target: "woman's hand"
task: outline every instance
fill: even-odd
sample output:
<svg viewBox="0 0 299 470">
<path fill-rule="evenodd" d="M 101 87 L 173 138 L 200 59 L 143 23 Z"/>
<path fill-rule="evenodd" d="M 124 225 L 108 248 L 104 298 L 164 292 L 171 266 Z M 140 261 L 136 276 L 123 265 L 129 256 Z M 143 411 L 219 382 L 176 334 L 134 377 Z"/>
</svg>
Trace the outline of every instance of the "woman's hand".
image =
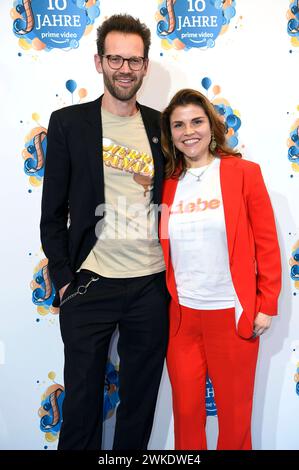
<svg viewBox="0 0 299 470">
<path fill-rule="evenodd" d="M 271 325 L 272 320 L 272 316 L 267 315 L 263 313 L 259 312 L 256 317 L 254 321 L 254 328 L 253 337 L 255 337 L 259 336 L 265 332 Z"/>
</svg>

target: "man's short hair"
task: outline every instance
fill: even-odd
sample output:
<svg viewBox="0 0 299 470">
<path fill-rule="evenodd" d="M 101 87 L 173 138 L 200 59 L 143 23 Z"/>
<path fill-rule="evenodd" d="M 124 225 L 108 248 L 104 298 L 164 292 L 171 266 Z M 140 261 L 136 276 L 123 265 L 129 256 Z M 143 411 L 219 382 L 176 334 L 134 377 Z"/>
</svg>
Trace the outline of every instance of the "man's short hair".
<svg viewBox="0 0 299 470">
<path fill-rule="evenodd" d="M 97 28 L 97 47 L 98 55 L 102 56 L 105 52 L 104 47 L 105 40 L 108 33 L 115 31 L 125 34 L 137 34 L 142 38 L 144 46 L 144 57 L 148 59 L 148 54 L 151 41 L 151 33 L 148 27 L 143 23 L 141 23 L 139 19 L 127 14 L 117 14 L 110 17 L 102 23 L 102 25 Z"/>
</svg>

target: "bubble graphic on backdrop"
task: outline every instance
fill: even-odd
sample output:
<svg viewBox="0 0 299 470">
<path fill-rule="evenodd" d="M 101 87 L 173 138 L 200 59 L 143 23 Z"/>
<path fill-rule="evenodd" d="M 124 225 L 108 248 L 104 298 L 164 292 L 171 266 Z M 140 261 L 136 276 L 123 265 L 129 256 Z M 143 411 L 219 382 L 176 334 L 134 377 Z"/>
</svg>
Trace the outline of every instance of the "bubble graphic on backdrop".
<svg viewBox="0 0 299 470">
<path fill-rule="evenodd" d="M 297 0 L 290 0 L 290 3 L 289 8 L 287 12 L 287 32 L 288 34 L 291 38 L 291 44 L 295 47 L 299 47 L 299 1 Z"/>
<path fill-rule="evenodd" d="M 24 160 L 24 170 L 25 174 L 29 176 L 29 181 L 30 185 L 36 187 L 41 185 L 43 180 L 44 173 L 45 159 L 47 143 L 47 129 L 39 125 L 40 116 L 37 112 L 32 113 L 32 118 L 40 127 L 35 127 L 26 135 L 25 140 L 25 147 L 22 151 L 22 156 Z"/>
<path fill-rule="evenodd" d="M 293 124 L 290 130 L 290 132 L 287 144 L 288 146 L 288 159 L 292 164 L 292 168 L 295 172 L 299 172 L 299 119 L 297 119 Z"/>
<path fill-rule="evenodd" d="M 290 276 L 291 278 L 294 282 L 294 287 L 299 290 L 299 240 L 293 245 L 292 250 L 291 256 L 289 260 L 289 264 L 291 268 L 290 271 Z"/>
<path fill-rule="evenodd" d="M 10 11 L 10 15 L 13 21 L 13 32 L 19 39 L 19 46 L 24 50 L 28 50 L 32 49 L 38 51 L 44 50 L 49 51 L 56 49 L 71 50 L 79 47 L 81 38 L 91 32 L 95 21 L 100 16 L 100 0 L 13 0 L 13 7 Z"/>
<path fill-rule="evenodd" d="M 236 0 L 225 1 L 219 0 L 158 0 L 158 10 L 155 16 L 157 23 L 157 34 L 161 39 L 162 48 L 167 50 L 173 48 L 179 50 L 187 50 L 191 48 L 203 48 L 207 49 L 215 46 L 215 42 L 218 36 L 226 32 L 230 22 L 236 14 Z"/>
<path fill-rule="evenodd" d="M 221 117 L 226 127 L 226 132 L 227 144 L 232 148 L 236 148 L 239 142 L 238 135 L 238 131 L 241 126 L 241 121 L 240 116 L 238 111 L 233 109 L 227 99 L 217 96 L 221 93 L 221 89 L 219 85 L 214 85 L 212 88 L 212 80 L 208 77 L 203 77 L 201 81 L 202 87 L 206 90 L 206 94 L 209 95 L 211 89 L 213 94 L 212 98 L 208 97 L 214 106 L 216 111 Z"/>
<path fill-rule="evenodd" d="M 53 284 L 49 276 L 48 265 L 48 259 L 42 259 L 34 269 L 33 279 L 30 284 L 32 292 L 32 301 L 37 308 L 37 313 L 43 317 L 49 313 L 56 315 L 55 314 L 59 313 L 59 309 L 52 306 L 53 301 L 55 296 L 55 289 Z"/>
</svg>

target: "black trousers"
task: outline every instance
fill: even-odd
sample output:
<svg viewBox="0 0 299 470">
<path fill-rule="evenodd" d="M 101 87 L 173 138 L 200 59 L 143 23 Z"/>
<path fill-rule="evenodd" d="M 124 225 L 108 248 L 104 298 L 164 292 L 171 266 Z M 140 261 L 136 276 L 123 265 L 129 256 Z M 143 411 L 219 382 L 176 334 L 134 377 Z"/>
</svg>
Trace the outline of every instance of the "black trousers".
<svg viewBox="0 0 299 470">
<path fill-rule="evenodd" d="M 118 352 L 120 360 L 119 381 L 119 389 L 120 403 L 117 410 L 113 449 L 126 450 L 124 449 L 146 450 L 151 433 L 157 396 L 162 373 L 168 338 L 168 295 L 165 282 L 165 272 L 137 278 L 121 279 L 105 278 L 84 270 L 79 272 L 64 294 L 60 314 L 61 333 L 65 349 L 65 366 L 64 370 L 65 396 L 63 407 L 63 421 L 60 433 L 58 449 L 63 450 L 69 449 L 80 450 L 86 449 L 97 450 L 101 449 L 102 433 L 104 384 L 106 362 L 111 337 L 117 325 L 119 330 Z M 74 295 L 80 285 L 88 285 L 87 290 L 80 288 L 81 295 Z M 92 278 L 100 279 L 89 284 Z"/>
</svg>

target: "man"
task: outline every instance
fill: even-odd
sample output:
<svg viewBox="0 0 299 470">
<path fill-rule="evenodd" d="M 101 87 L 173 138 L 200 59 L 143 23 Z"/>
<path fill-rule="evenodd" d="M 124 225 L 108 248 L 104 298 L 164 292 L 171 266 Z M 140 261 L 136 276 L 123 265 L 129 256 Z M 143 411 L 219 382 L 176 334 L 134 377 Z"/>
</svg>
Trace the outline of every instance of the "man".
<svg viewBox="0 0 299 470">
<path fill-rule="evenodd" d="M 65 349 L 65 397 L 63 407 L 63 419 L 58 449 L 100 449 L 102 433 L 104 378 L 109 342 L 117 325 L 119 330 L 118 352 L 120 359 L 119 384 L 120 405 L 118 406 L 113 449 L 146 449 L 150 435 L 166 349 L 168 330 L 165 270 L 162 252 L 158 239 L 154 235 L 155 215 L 153 206 L 160 203 L 163 177 L 163 158 L 160 147 L 159 112 L 136 103 L 136 95 L 147 72 L 150 31 L 144 24 L 128 15 L 113 15 L 98 28 L 97 47 L 99 52 L 95 56 L 95 67 L 104 77 L 104 96 L 91 103 L 72 106 L 54 112 L 51 117 L 48 132 L 48 145 L 42 203 L 41 230 L 42 245 L 49 262 L 50 275 L 59 294 L 56 298 L 56 305 L 60 305 L 60 326 Z"/>
</svg>

